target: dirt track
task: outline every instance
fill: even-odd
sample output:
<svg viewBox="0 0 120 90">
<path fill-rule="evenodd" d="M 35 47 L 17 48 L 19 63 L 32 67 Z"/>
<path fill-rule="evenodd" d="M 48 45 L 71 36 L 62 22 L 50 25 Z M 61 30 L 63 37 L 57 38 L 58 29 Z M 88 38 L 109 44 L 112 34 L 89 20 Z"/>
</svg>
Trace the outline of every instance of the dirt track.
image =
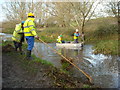
<svg viewBox="0 0 120 90">
<path fill-rule="evenodd" d="M 39 87 L 44 88 L 48 88 L 53 86 L 55 86 L 51 84 L 53 84 L 53 80 L 52 80 L 46 76 L 43 75 L 45 74 L 44 70 L 41 70 L 41 72 L 39 71 L 35 76 L 35 74 L 33 75 L 29 73 L 22 68 L 20 66 L 18 61 L 16 61 L 17 57 L 15 55 L 14 59 L 11 55 L 3 53 L 2 57 L 3 63 L 3 79 L 2 77 L 3 81 L 3 88 L 22 88 L 20 87 L 28 88 L 26 87 L 33 88 L 37 88 L 37 87 L 41 88 Z M 40 70 L 41 69 L 45 68 L 41 65 L 40 68 L 41 66 Z"/>
</svg>

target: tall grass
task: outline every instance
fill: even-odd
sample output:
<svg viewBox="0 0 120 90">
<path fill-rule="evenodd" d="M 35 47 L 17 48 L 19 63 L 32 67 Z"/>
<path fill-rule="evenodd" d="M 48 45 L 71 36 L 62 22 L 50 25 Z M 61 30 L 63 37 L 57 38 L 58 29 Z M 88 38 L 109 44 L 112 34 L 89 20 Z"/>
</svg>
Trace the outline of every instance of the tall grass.
<svg viewBox="0 0 120 90">
<path fill-rule="evenodd" d="M 94 47 L 93 48 L 95 49 L 94 53 L 96 54 L 100 53 L 107 54 L 117 55 L 118 53 L 118 26 L 115 24 L 110 24 L 106 25 L 101 25 L 94 31 L 90 33 L 87 33 L 87 41 L 92 42 L 93 40 L 94 44 Z"/>
<path fill-rule="evenodd" d="M 101 41 L 94 46 L 93 49 L 95 49 L 94 53 L 96 54 L 100 53 L 107 54 L 118 55 L 118 41 L 116 40 L 105 40 L 103 41 L 104 40 Z"/>
<path fill-rule="evenodd" d="M 13 34 L 13 33 L 15 29 L 13 28 L 6 28 L 2 30 L 2 33 Z"/>
<path fill-rule="evenodd" d="M 118 38 L 118 28 L 117 24 L 110 24 L 106 25 L 102 25 L 98 26 L 96 30 L 95 31 L 87 32 L 86 33 L 86 41 L 89 41 L 87 42 L 91 41 L 104 40 L 117 40 Z"/>
<path fill-rule="evenodd" d="M 65 41 L 69 41 L 73 40 L 73 36 L 72 35 L 74 31 L 74 29 L 70 28 L 66 28 L 60 27 L 62 28 L 56 27 L 51 27 L 44 29 L 42 32 L 38 33 L 38 36 L 43 40 L 46 42 L 58 42 L 56 40 L 61 33 L 63 36 L 63 40 Z"/>
<path fill-rule="evenodd" d="M 100 38 L 108 36 L 108 35 L 111 36 L 115 34 L 118 34 L 118 26 L 116 24 L 112 24 L 110 25 L 106 25 L 108 26 L 103 25 L 98 27 L 96 31 L 95 30 L 94 35 L 96 38 Z"/>
</svg>

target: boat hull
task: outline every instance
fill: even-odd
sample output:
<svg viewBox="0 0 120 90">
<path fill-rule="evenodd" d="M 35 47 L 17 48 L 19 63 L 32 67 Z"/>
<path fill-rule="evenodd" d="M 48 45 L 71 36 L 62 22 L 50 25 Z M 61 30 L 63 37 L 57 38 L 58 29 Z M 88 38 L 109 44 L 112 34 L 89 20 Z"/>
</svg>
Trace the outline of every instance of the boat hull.
<svg viewBox="0 0 120 90">
<path fill-rule="evenodd" d="M 81 43 L 56 43 L 56 45 L 59 49 L 60 48 L 73 49 L 82 49 L 80 48 L 84 45 Z"/>
</svg>

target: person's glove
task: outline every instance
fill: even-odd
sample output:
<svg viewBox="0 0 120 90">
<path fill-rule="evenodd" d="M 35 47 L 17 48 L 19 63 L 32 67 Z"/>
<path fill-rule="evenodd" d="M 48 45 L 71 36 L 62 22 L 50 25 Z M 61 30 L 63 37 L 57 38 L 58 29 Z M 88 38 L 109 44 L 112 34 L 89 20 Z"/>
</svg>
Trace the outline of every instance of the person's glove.
<svg viewBox="0 0 120 90">
<path fill-rule="evenodd" d="M 34 37 L 37 39 L 39 39 L 39 37 L 37 36 Z"/>
</svg>

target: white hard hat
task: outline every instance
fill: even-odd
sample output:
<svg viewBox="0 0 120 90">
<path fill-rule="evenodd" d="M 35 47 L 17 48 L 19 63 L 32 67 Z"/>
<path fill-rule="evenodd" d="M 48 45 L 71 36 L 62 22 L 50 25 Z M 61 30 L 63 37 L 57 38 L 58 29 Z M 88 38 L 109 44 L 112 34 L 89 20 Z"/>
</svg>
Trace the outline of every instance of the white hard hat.
<svg viewBox="0 0 120 90">
<path fill-rule="evenodd" d="M 78 29 L 76 29 L 76 32 L 78 32 Z"/>
</svg>

